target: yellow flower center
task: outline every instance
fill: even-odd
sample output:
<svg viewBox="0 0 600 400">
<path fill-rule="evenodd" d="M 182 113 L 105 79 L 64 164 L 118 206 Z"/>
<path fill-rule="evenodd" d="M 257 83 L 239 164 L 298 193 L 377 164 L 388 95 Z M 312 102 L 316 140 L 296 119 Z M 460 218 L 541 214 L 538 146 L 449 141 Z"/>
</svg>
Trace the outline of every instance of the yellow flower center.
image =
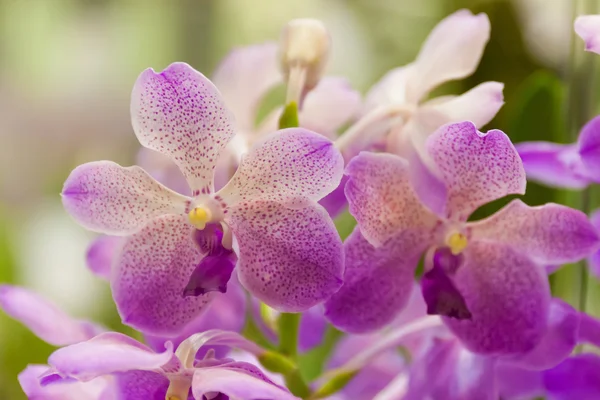
<svg viewBox="0 0 600 400">
<path fill-rule="evenodd" d="M 212 217 L 212 214 L 210 210 L 204 207 L 198 206 L 191 210 L 188 215 L 189 221 L 193 226 L 200 230 L 204 229 L 207 223 L 211 221 Z"/>
<path fill-rule="evenodd" d="M 446 244 L 450 249 L 453 255 L 458 255 L 466 248 L 468 244 L 468 240 L 465 235 L 461 233 L 455 232 L 446 237 Z"/>
</svg>

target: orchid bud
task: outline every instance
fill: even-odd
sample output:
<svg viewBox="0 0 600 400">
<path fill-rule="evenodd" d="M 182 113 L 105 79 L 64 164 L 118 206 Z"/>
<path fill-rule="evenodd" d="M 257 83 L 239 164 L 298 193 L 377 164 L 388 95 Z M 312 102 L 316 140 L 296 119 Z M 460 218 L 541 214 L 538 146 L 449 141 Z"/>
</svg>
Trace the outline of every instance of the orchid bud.
<svg viewBox="0 0 600 400">
<path fill-rule="evenodd" d="M 300 103 L 304 94 L 315 87 L 320 79 L 328 59 L 331 39 L 328 32 L 322 22 L 314 19 L 297 19 L 289 22 L 283 30 L 280 42 L 280 58 L 281 66 L 288 88 L 286 104 L 293 102 Z"/>
</svg>

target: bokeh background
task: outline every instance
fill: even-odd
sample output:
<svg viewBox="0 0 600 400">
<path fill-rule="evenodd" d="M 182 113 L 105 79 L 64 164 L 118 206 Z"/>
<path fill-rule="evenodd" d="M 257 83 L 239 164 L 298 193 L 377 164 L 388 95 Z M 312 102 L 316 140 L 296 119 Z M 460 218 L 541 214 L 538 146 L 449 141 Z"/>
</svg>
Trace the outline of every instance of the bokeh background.
<svg viewBox="0 0 600 400">
<path fill-rule="evenodd" d="M 388 70 L 413 60 L 430 29 L 446 15 L 460 8 L 489 14 L 493 31 L 478 71 L 468 79 L 443 86 L 434 93 L 460 93 L 486 80 L 505 82 L 505 106 L 487 128 L 500 128 L 515 141 L 535 140 L 571 141 L 583 123 L 597 112 L 596 56 L 583 52 L 583 42 L 573 37 L 572 26 L 575 15 L 600 11 L 597 0 L 247 0 L 0 0 L 0 282 L 20 284 L 39 291 L 76 316 L 96 320 L 116 330 L 122 330 L 106 285 L 87 272 L 83 257 L 92 236 L 73 222 L 61 208 L 59 193 L 63 182 L 72 168 L 83 162 L 109 158 L 125 165 L 132 164 L 138 147 L 129 120 L 129 94 L 137 75 L 148 66 L 160 70 L 173 61 L 186 61 L 209 77 L 219 61 L 234 47 L 277 39 L 282 26 L 291 18 L 310 17 L 322 19 L 331 31 L 334 47 L 328 73 L 345 76 L 363 93 Z M 52 349 L 0 311 L 0 399 L 24 399 L 15 377 L 28 363 L 44 363 Z M 579 265 L 568 266 L 552 277 L 553 290 L 572 303 L 593 310 L 600 301 L 597 281 L 583 273 Z M 586 194 L 558 191 L 531 184 L 528 188 L 527 201 L 533 204 L 554 201 L 577 206 L 588 211 L 596 205 L 594 189 Z"/>
</svg>

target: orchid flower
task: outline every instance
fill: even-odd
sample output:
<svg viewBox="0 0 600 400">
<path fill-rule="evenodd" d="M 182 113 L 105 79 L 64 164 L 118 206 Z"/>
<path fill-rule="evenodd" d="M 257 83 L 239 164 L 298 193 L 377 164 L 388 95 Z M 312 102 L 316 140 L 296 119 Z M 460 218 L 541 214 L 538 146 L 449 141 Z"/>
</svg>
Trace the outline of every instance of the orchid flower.
<svg viewBox="0 0 600 400">
<path fill-rule="evenodd" d="M 576 18 L 574 25 L 575 32 L 585 41 L 585 50 L 599 54 L 600 54 L 600 15 L 584 15 Z"/>
<path fill-rule="evenodd" d="M 516 147 L 522 160 L 528 178 L 550 186 L 574 189 L 582 189 L 593 183 L 600 183 L 600 117 L 595 117 L 582 128 L 576 143 L 572 144 L 562 144 L 541 141 L 517 143 Z"/>
<path fill-rule="evenodd" d="M 273 383 L 262 371 L 252 364 L 228 359 L 214 359 L 210 353 L 202 360 L 196 360 L 195 354 L 203 345 L 225 345 L 231 347 L 237 347 L 257 355 L 265 351 L 235 333 L 215 330 L 194 335 L 183 341 L 174 352 L 171 344 L 164 352 L 156 353 L 141 343 L 123 334 L 112 332 L 103 333 L 89 340 L 58 349 L 47 359 L 52 369 L 41 378 L 42 385 L 50 386 L 59 385 L 63 382 L 85 382 L 101 378 L 114 380 L 114 391 L 117 398 L 124 398 L 132 400 L 153 399 L 179 400 L 230 399 L 248 400 L 261 399 L 297 399 L 284 388 Z"/>
<path fill-rule="evenodd" d="M 415 61 L 405 66 L 391 70 L 368 92 L 365 101 L 365 111 L 363 117 L 340 138 L 336 144 L 348 160 L 353 156 L 386 135 L 385 151 L 406 157 L 415 150 L 423 156 L 423 145 L 427 137 L 439 127 L 448 123 L 470 120 L 478 127 L 485 125 L 494 117 L 503 104 L 503 84 L 496 82 L 485 82 L 458 97 L 447 97 L 424 101 L 431 90 L 445 82 L 466 77 L 474 72 L 481 58 L 485 45 L 489 39 L 491 25 L 485 13 L 474 15 L 469 10 L 460 10 L 443 19 L 432 31 L 422 47 Z"/>
<path fill-rule="evenodd" d="M 448 192 L 443 214 L 435 215 L 420 202 L 410 182 L 407 161 L 391 154 L 362 153 L 345 168 L 349 179 L 345 189 L 352 213 L 359 225 L 345 243 L 346 267 L 344 286 L 325 304 L 327 317 L 337 327 L 350 332 L 366 332 L 386 326 L 406 304 L 419 258 L 426 252 L 422 290 L 430 314 L 441 314 L 444 322 L 471 352 L 489 354 L 520 353 L 529 351 L 539 342 L 546 327 L 546 318 L 550 302 L 550 292 L 544 266 L 576 261 L 592 253 L 599 243 L 596 231 L 582 212 L 557 204 L 529 207 L 519 200 L 514 200 L 495 214 L 481 221 L 471 222 L 466 219 L 480 206 L 510 194 L 523 194 L 525 190 L 525 173 L 517 152 L 506 135 L 497 129 L 481 134 L 470 121 L 443 126 L 427 140 L 426 149 Z"/>
<path fill-rule="evenodd" d="M 54 304 L 39 295 L 21 287 L 6 285 L 0 285 L 0 308 L 11 317 L 27 326 L 34 334 L 44 341 L 54 346 L 64 346 L 87 340 L 102 332 L 102 328 L 88 321 L 74 319 Z M 69 382 L 62 385 L 42 386 L 38 378 L 49 370 L 49 365 L 30 364 L 19 375 L 18 379 L 25 394 L 31 399 L 58 400 L 69 399 L 92 400 L 98 400 L 111 391 L 111 379 L 100 378 L 85 382 Z"/>
<path fill-rule="evenodd" d="M 191 197 L 174 192 L 161 184 L 139 167 L 124 168 L 110 161 L 93 162 L 77 167 L 66 180 L 62 194 L 64 207 L 82 226 L 98 232 L 126 237 L 111 273 L 111 287 L 116 304 L 124 322 L 148 334 L 175 336 L 225 287 L 231 273 L 230 255 L 225 253 L 216 266 L 205 256 L 214 253 L 221 234 L 223 249 L 234 249 L 238 257 L 237 270 L 241 284 L 260 300 L 279 311 L 296 312 L 305 310 L 327 299 L 340 287 L 343 264 L 342 243 L 329 216 L 316 202 L 338 185 L 343 172 L 343 158 L 326 137 L 301 128 L 283 130 L 264 138 L 244 158 L 232 179 L 218 193 L 214 191 L 213 173 L 217 160 L 234 133 L 233 117 L 226 107 L 219 93 L 209 80 L 186 64 L 174 63 L 158 74 L 150 68 L 140 75 L 133 90 L 131 108 L 134 132 L 142 145 L 170 157 L 181 170 L 190 187 Z M 197 296 L 183 296 L 184 287 L 189 294 L 192 275 L 199 275 Z"/>
</svg>

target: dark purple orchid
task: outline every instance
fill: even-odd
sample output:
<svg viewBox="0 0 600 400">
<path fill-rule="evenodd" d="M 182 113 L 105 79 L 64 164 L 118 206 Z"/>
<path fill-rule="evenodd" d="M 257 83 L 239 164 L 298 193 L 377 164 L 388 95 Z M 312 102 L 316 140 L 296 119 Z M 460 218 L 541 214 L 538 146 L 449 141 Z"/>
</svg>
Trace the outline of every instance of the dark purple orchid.
<svg viewBox="0 0 600 400">
<path fill-rule="evenodd" d="M 509 194 L 523 194 L 525 189 L 525 174 L 519 157 L 507 136 L 500 131 L 478 132 L 472 123 L 464 122 L 443 127 L 430 137 L 427 143 L 428 154 L 441 181 L 445 183 L 448 195 L 443 214 L 438 216 L 427 209 L 419 200 L 411 186 L 408 165 L 404 159 L 388 154 L 362 153 L 347 166 L 346 173 L 349 177 L 346 190 L 351 212 L 358 221 L 358 227 L 345 242 L 346 260 L 345 285 L 326 304 L 326 316 L 337 326 L 349 332 L 366 332 L 386 326 L 406 304 L 419 258 L 426 252 L 423 291 L 430 313 L 441 314 L 445 323 L 471 351 L 488 354 L 521 353 L 531 350 L 540 340 L 545 330 L 550 302 L 550 293 L 544 265 L 576 261 L 590 254 L 598 246 L 598 235 L 583 213 L 557 204 L 529 207 L 519 200 L 515 200 L 489 218 L 474 222 L 466 221 L 471 213 L 480 206 Z"/>
<path fill-rule="evenodd" d="M 134 130 L 142 145 L 170 157 L 179 167 L 190 185 L 192 197 L 183 196 L 158 183 L 139 167 L 124 168 L 109 161 L 88 163 L 76 168 L 67 179 L 62 193 L 64 206 L 77 221 L 89 229 L 108 234 L 126 236 L 111 276 L 113 294 L 123 321 L 150 334 L 175 335 L 203 309 L 227 279 L 210 278 L 216 284 L 197 296 L 182 296 L 182 292 L 205 255 L 196 233 L 210 224 L 221 224 L 224 234 L 223 247 L 235 250 L 238 256 L 238 275 L 243 286 L 264 302 L 281 311 L 302 311 L 325 300 L 340 287 L 343 268 L 341 241 L 329 216 L 316 202 L 336 187 L 342 177 L 343 159 L 329 139 L 301 128 L 280 131 L 261 140 L 245 157 L 229 183 L 218 192 L 214 192 L 213 174 L 218 158 L 234 134 L 233 118 L 212 83 L 185 63 L 175 63 L 159 74 L 150 69 L 141 74 L 133 90 L 131 107 Z M 225 276 L 231 272 L 230 267 L 222 269 Z"/>
</svg>

